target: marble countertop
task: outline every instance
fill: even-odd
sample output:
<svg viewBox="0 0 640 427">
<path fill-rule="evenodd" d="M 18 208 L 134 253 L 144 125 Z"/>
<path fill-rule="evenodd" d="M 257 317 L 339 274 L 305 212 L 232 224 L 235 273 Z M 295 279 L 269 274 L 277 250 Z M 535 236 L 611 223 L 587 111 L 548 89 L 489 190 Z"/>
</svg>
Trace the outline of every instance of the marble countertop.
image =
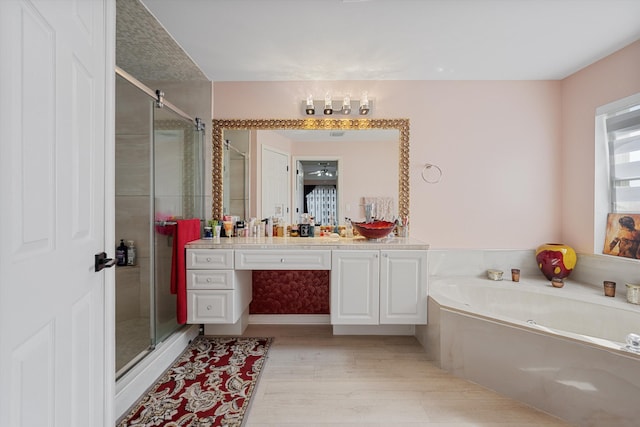
<svg viewBox="0 0 640 427">
<path fill-rule="evenodd" d="M 201 239 L 189 242 L 184 246 L 188 249 L 283 249 L 287 250 L 294 249 L 306 249 L 375 250 L 387 249 L 406 250 L 427 250 L 429 245 L 421 241 L 410 238 L 399 238 L 395 237 L 382 239 L 368 240 L 362 237 L 348 238 L 316 237 L 266 237 L 262 238 L 250 237 L 219 237 L 211 239 Z"/>
</svg>

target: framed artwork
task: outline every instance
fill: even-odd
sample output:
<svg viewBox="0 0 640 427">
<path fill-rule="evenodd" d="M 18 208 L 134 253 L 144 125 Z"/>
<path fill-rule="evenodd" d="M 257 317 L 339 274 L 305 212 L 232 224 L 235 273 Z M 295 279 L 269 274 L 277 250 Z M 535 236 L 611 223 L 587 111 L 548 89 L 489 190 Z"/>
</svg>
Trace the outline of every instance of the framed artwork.
<svg viewBox="0 0 640 427">
<path fill-rule="evenodd" d="M 620 256 L 629 258 L 640 259 L 640 214 L 631 214 L 609 213 L 607 219 L 607 223 L 605 241 L 603 251 L 604 254 Z"/>
</svg>

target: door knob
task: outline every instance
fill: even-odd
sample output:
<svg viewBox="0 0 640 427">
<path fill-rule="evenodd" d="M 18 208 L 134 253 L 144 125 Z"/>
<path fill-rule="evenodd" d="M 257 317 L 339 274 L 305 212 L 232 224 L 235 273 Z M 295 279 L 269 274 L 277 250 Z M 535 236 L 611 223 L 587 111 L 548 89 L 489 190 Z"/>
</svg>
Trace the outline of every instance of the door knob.
<svg viewBox="0 0 640 427">
<path fill-rule="evenodd" d="M 116 264 L 115 260 L 111 258 L 107 258 L 107 254 L 104 252 L 100 252 L 102 253 L 95 254 L 95 272 L 99 272 L 100 271 L 104 268 L 108 268 L 112 267 Z"/>
</svg>

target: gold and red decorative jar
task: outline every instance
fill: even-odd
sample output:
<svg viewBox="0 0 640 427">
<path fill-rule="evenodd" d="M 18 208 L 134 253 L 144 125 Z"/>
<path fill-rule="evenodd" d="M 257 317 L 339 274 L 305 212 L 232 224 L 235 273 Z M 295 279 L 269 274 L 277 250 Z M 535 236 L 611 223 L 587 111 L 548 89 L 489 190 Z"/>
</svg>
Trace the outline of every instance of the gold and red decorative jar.
<svg viewBox="0 0 640 427">
<path fill-rule="evenodd" d="M 573 248 L 565 244 L 551 243 L 547 243 L 537 247 L 535 254 L 538 267 L 547 279 L 557 278 L 562 279 L 568 277 L 573 270 L 577 262 L 577 255 Z"/>
</svg>

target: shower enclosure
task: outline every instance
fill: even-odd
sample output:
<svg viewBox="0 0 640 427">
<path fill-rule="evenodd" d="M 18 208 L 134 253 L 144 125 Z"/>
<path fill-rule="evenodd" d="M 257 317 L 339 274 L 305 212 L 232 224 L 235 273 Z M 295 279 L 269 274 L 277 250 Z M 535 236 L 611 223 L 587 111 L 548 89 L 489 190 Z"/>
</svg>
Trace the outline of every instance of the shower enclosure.
<svg viewBox="0 0 640 427">
<path fill-rule="evenodd" d="M 120 378 L 148 354 L 161 342 L 181 327 L 176 320 L 176 296 L 170 292 L 173 228 L 176 218 L 204 218 L 203 167 L 204 131 L 199 119 L 192 119 L 164 99 L 161 92 L 153 91 L 119 68 L 116 74 L 116 169 L 115 186 L 116 238 L 114 248 L 123 242 L 133 241 L 136 253 L 135 264 L 116 267 L 116 378 Z"/>
</svg>

